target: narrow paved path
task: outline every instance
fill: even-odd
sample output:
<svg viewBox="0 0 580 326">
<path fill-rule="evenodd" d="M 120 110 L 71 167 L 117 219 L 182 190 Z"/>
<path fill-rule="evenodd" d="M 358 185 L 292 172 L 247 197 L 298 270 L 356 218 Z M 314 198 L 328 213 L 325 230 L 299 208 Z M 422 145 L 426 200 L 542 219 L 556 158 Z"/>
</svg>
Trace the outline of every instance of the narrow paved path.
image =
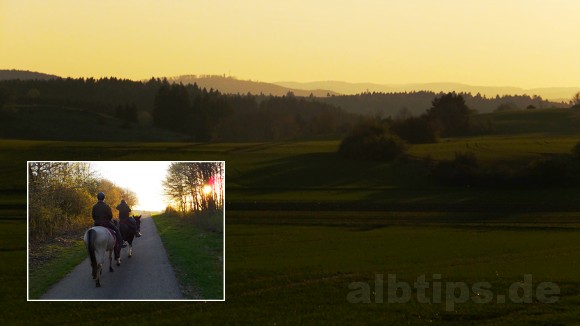
<svg viewBox="0 0 580 326">
<path fill-rule="evenodd" d="M 128 247 L 121 251 L 121 266 L 117 266 L 113 260 L 114 272 L 108 272 L 108 257 L 106 260 L 101 278 L 101 288 L 97 288 L 91 274 L 90 262 L 88 258 L 80 264 L 69 274 L 42 296 L 41 300 L 109 300 L 113 299 L 152 300 L 182 299 L 177 280 L 153 221 L 150 216 L 143 215 L 141 226 L 141 232 L 143 236 L 133 241 L 133 258 L 128 257 Z"/>
</svg>

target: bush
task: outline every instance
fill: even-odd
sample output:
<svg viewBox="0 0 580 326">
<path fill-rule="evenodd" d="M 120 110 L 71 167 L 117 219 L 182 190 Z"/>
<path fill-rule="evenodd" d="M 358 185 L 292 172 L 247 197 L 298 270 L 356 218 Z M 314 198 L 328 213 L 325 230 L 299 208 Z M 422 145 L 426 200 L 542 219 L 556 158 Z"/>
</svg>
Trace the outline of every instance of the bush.
<svg viewBox="0 0 580 326">
<path fill-rule="evenodd" d="M 169 205 L 168 205 L 165 210 L 165 213 L 168 215 L 172 216 L 179 215 L 179 212 L 173 207 Z"/>
<path fill-rule="evenodd" d="M 456 136 L 466 134 L 470 128 L 469 124 L 470 116 L 472 112 L 466 104 L 462 96 L 454 93 L 449 93 L 435 98 L 432 102 L 432 107 L 427 112 L 427 119 L 439 127 L 443 136 Z"/>
<path fill-rule="evenodd" d="M 468 186 L 476 183 L 479 178 L 480 171 L 477 159 L 474 153 L 470 152 L 456 152 L 454 160 L 446 160 L 433 164 L 432 163 L 430 174 L 445 184 L 458 185 L 463 185 Z"/>
<path fill-rule="evenodd" d="M 542 157 L 532 160 L 527 164 L 522 166 L 520 162 L 506 162 L 491 164 L 479 164 L 476 157 L 473 153 L 456 153 L 455 159 L 436 162 L 428 161 L 431 176 L 437 179 L 439 182 L 450 185 L 463 186 L 477 186 L 499 188 L 544 187 L 553 186 L 565 186 L 578 182 L 578 177 L 573 175 L 569 163 L 569 158 L 563 157 Z"/>
<path fill-rule="evenodd" d="M 519 108 L 515 103 L 511 102 L 506 102 L 508 103 L 503 103 L 498 106 L 495 110 L 495 112 L 517 111 Z"/>
<path fill-rule="evenodd" d="M 189 214 L 187 217 L 192 221 L 194 225 L 206 231 L 217 233 L 223 233 L 223 211 L 215 209 L 214 210 L 210 209 Z"/>
<path fill-rule="evenodd" d="M 436 143 L 438 140 L 438 133 L 435 127 L 424 117 L 411 117 L 403 120 L 395 121 L 391 124 L 391 130 L 398 136 L 409 143 L 413 144 Z"/>
<path fill-rule="evenodd" d="M 557 157 L 542 157 L 535 160 L 531 161 L 525 170 L 523 185 L 528 185 L 526 184 L 541 186 L 564 186 L 569 180 L 570 170 L 567 161 Z"/>
<path fill-rule="evenodd" d="M 402 156 L 406 153 L 407 147 L 405 143 L 398 137 L 389 133 L 385 126 L 377 123 L 365 123 L 360 125 L 341 142 L 338 152 L 342 157 L 353 159 L 373 160 L 382 161 L 390 161 Z"/>
<path fill-rule="evenodd" d="M 576 159 L 580 159 L 580 142 L 578 143 L 574 146 L 572 150 L 572 154 Z"/>
</svg>

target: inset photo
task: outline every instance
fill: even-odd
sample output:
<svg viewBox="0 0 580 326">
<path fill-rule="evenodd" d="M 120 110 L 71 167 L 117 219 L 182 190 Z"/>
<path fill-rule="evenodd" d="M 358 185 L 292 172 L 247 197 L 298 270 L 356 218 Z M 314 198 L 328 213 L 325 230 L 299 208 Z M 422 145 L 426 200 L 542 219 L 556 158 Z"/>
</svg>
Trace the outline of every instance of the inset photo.
<svg viewBox="0 0 580 326">
<path fill-rule="evenodd" d="M 181 301 L 186 300 L 225 301 L 225 161 L 95 161 L 91 162 L 41 161 L 27 161 L 28 208 L 28 238 L 27 295 L 28 301 Z"/>
</svg>

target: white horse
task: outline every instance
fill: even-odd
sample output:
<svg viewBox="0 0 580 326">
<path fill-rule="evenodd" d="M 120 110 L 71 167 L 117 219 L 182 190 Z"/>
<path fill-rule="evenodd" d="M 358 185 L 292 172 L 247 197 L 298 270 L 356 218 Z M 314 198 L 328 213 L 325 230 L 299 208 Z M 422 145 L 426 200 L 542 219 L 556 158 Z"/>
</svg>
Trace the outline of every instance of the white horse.
<svg viewBox="0 0 580 326">
<path fill-rule="evenodd" d="M 96 286 L 100 288 L 100 278 L 105 258 L 105 253 L 108 252 L 109 260 L 109 271 L 113 273 L 112 262 L 112 256 L 116 242 L 115 238 L 107 228 L 100 226 L 95 226 L 86 231 L 84 237 L 84 241 L 90 257 L 93 277 L 96 281 Z M 117 265 L 120 266 L 120 259 L 117 259 Z"/>
</svg>

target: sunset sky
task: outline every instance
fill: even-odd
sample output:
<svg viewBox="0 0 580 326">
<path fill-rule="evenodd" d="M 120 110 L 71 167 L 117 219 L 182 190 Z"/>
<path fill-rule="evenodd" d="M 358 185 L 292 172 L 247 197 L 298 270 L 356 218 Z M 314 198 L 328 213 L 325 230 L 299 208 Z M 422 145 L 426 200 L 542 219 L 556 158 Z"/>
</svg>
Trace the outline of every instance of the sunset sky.
<svg viewBox="0 0 580 326">
<path fill-rule="evenodd" d="M 102 77 L 111 76 L 134 79 L 189 74 L 230 74 L 239 78 L 272 82 L 332 80 L 385 83 L 459 82 L 475 85 L 534 87 L 580 86 L 579 0 L 540 1 L 536 0 L 366 0 L 351 1 L 333 0 L 250 0 L 242 1 L 210 0 L 113 0 L 0 0 L 0 69 L 19 69 L 37 71 L 67 77 Z"/>
</svg>

